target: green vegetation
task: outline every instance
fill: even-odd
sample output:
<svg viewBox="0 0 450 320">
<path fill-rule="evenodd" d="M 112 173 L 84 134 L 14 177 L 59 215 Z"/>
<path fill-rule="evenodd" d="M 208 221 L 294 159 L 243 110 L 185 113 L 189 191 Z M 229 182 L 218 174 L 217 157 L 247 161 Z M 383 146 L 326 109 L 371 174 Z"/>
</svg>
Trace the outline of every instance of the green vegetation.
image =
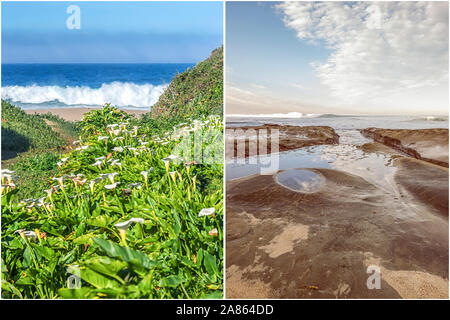
<svg viewBox="0 0 450 320">
<path fill-rule="evenodd" d="M 184 155 L 170 155 L 183 140 L 183 132 L 207 131 L 222 132 L 223 124 L 220 117 L 210 117 L 179 126 L 163 134 L 155 135 L 148 127 L 136 127 L 127 122 L 116 122 L 116 109 L 106 106 L 87 115 L 82 122 L 84 135 L 77 148 L 59 159 L 58 175 L 52 179 L 49 189 L 41 190 L 42 198 L 19 200 L 16 195 L 21 186 L 15 184 L 13 172 L 2 171 L 2 297 L 7 298 L 200 298 L 222 297 L 223 241 L 223 215 L 222 164 L 198 164 L 179 161 Z M 65 285 L 71 273 L 80 278 L 81 289 L 71 289 Z M 91 122 L 100 123 L 105 119 L 104 125 L 96 127 L 96 132 L 88 133 Z M 37 168 L 46 161 L 28 163 L 29 168 Z M 199 214 L 204 208 L 211 208 L 210 215 Z M 208 143 L 203 143 L 202 149 L 208 148 Z M 107 109 L 111 116 L 104 116 Z"/>
<path fill-rule="evenodd" d="M 62 147 L 65 143 L 64 139 L 58 134 L 42 119 L 34 115 L 30 115 L 6 101 L 2 100 L 2 126 L 1 130 L 2 138 L 2 160 L 14 157 L 19 153 L 32 150 L 36 152 L 52 150 Z"/>
<path fill-rule="evenodd" d="M 31 197 L 36 197 L 41 193 L 42 189 L 49 177 L 55 174 L 57 166 L 55 160 L 59 158 L 59 153 L 65 151 L 67 143 L 78 138 L 80 131 L 76 123 L 66 121 L 57 116 L 53 115 L 49 113 L 44 115 L 29 115 L 19 108 L 6 101 L 2 100 L 2 168 L 7 167 L 11 170 L 14 170 L 20 178 L 17 181 L 21 186 L 17 196 L 22 198 Z"/>
<path fill-rule="evenodd" d="M 8 163 L 8 169 L 2 170 L 1 280 L 2 298 L 221 298 L 223 293 L 223 165 L 221 161 L 198 163 L 190 158 L 197 152 L 223 159 L 222 82 L 222 49 L 214 51 L 211 58 L 175 78 L 152 112 L 138 119 L 107 104 L 103 108 L 86 113 L 80 123 L 71 123 L 52 115 L 28 115 L 3 100 L 2 148 L 15 154 L 26 151 Z M 191 141 L 185 136 L 202 136 L 201 142 L 190 149 Z M 62 154 L 64 143 L 71 141 L 73 148 L 66 148 L 67 153 Z M 10 137 L 16 142 L 4 141 Z"/>
<path fill-rule="evenodd" d="M 183 122 L 189 118 L 199 118 L 213 114 L 218 115 L 223 115 L 223 46 L 213 51 L 209 58 L 199 63 L 193 68 L 177 75 L 157 103 L 152 107 L 152 111 L 141 118 L 140 124 L 149 126 L 156 130 L 165 130 L 178 123 Z"/>
<path fill-rule="evenodd" d="M 19 155 L 13 164 L 7 167 L 11 170 L 15 171 L 19 178 L 15 181 L 21 186 L 17 192 L 17 197 L 22 198 L 29 198 L 38 197 L 42 192 L 42 188 L 48 184 L 47 182 L 50 177 L 54 176 L 57 172 L 57 161 L 60 157 L 59 153 L 55 152 L 41 152 L 43 153 L 31 154 L 25 154 Z"/>
<path fill-rule="evenodd" d="M 47 120 L 55 125 L 56 125 L 55 131 L 59 132 L 62 137 L 69 141 L 77 137 L 80 133 L 80 125 L 75 122 L 67 121 L 58 116 L 49 112 L 45 114 L 37 115 L 39 117 Z"/>
</svg>

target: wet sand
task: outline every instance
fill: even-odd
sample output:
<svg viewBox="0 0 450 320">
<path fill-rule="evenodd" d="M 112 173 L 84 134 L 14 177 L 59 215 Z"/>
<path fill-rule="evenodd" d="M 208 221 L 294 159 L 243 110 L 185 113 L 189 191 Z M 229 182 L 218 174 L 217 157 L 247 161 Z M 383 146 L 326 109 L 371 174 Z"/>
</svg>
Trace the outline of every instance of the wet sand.
<svg viewBox="0 0 450 320">
<path fill-rule="evenodd" d="M 364 149 L 364 157 L 388 154 L 392 173 L 387 181 L 378 182 L 370 174 L 373 168 L 358 168 L 356 164 L 351 167 L 351 162 L 342 162 L 340 169 L 312 168 L 301 168 L 321 177 L 320 186 L 315 185 L 314 192 L 301 192 L 308 186 L 280 183 L 278 176 L 295 169 L 282 170 L 272 175 L 256 175 L 227 181 L 227 234 L 226 253 L 227 271 L 226 294 L 229 298 L 448 298 L 448 169 L 424 161 L 411 158 L 387 146 L 374 142 L 349 150 Z M 381 272 L 381 289 L 371 289 L 367 287 L 369 266 L 376 266 Z"/>
<path fill-rule="evenodd" d="M 68 121 L 80 121 L 85 113 L 95 109 L 96 108 L 51 108 L 47 109 L 41 109 L 23 110 L 29 114 L 44 114 L 49 112 L 55 115 L 57 115 L 64 119 Z M 150 111 L 144 110 L 124 110 L 128 113 L 138 116 Z"/>
</svg>

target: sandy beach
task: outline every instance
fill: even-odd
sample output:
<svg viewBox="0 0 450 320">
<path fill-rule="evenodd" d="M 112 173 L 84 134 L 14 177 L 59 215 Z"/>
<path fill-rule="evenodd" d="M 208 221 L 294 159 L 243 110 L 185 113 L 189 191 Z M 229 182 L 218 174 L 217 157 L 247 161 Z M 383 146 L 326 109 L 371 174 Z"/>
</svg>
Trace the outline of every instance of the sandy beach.
<svg viewBox="0 0 450 320">
<path fill-rule="evenodd" d="M 95 109 L 93 108 L 50 108 L 48 109 L 41 109 L 23 110 L 29 114 L 44 114 L 50 112 L 53 114 L 57 115 L 64 119 L 68 121 L 78 121 L 82 120 L 83 114 Z M 128 113 L 137 116 L 139 116 L 149 111 L 147 110 L 124 110 Z"/>
</svg>

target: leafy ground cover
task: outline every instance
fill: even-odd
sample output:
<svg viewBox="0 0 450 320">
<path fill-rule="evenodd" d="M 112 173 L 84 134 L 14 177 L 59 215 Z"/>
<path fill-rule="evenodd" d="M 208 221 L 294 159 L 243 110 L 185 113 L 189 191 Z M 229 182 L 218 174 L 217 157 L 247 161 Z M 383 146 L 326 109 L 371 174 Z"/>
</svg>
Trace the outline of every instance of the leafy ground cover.
<svg viewBox="0 0 450 320">
<path fill-rule="evenodd" d="M 172 154 L 185 140 L 186 134 L 199 134 L 207 136 L 200 146 L 201 152 L 211 151 L 211 145 L 222 146 L 223 123 L 221 117 L 211 115 L 193 119 L 185 118 L 185 122 L 166 130 L 167 125 L 157 128 L 144 122 L 140 123 L 125 113 L 108 105 L 101 109 L 87 113 L 80 125 L 82 134 L 71 152 L 57 157 L 28 162 L 28 167 L 49 165 L 55 174 L 40 191 L 42 197 L 25 199 L 19 196 L 21 187 L 13 170 L 2 170 L 2 227 L 1 279 L 2 298 L 222 298 L 223 268 L 223 165 L 219 163 L 197 163 L 189 160 L 189 152 Z M 214 152 L 224 152 L 219 148 Z"/>
</svg>

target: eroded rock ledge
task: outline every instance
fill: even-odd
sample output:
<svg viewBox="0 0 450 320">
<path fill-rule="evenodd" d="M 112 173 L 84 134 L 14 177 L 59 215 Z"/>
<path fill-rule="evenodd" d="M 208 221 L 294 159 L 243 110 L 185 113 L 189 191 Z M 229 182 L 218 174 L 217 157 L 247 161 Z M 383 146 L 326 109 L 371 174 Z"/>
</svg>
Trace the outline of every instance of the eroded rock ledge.
<svg viewBox="0 0 450 320">
<path fill-rule="evenodd" d="M 449 141 L 448 129 L 439 128 L 431 129 L 417 129 L 413 130 L 405 129 L 393 129 L 367 128 L 360 131 L 362 135 L 375 141 L 386 145 L 411 156 L 417 159 L 425 161 L 445 167 L 449 167 L 448 155 L 449 153 L 448 145 Z"/>
<path fill-rule="evenodd" d="M 260 154 L 269 154 L 273 152 L 279 152 L 311 146 L 329 144 L 339 144 L 339 136 L 332 127 L 326 126 L 296 126 L 269 124 L 265 124 L 260 126 L 248 126 L 228 128 L 226 136 L 227 142 L 227 147 L 226 154 L 227 158 L 234 158 L 238 153 L 238 143 L 245 143 L 245 157 L 249 157 L 249 153 L 252 153 L 250 156 Z M 279 133 L 279 146 L 278 150 L 272 150 L 271 145 L 271 139 L 267 140 L 267 152 L 264 150 L 259 150 L 258 141 L 274 132 L 277 129 Z M 249 147 L 252 142 L 255 147 L 256 154 L 249 152 Z M 262 130 L 267 130 L 267 134 L 262 134 Z"/>
</svg>

